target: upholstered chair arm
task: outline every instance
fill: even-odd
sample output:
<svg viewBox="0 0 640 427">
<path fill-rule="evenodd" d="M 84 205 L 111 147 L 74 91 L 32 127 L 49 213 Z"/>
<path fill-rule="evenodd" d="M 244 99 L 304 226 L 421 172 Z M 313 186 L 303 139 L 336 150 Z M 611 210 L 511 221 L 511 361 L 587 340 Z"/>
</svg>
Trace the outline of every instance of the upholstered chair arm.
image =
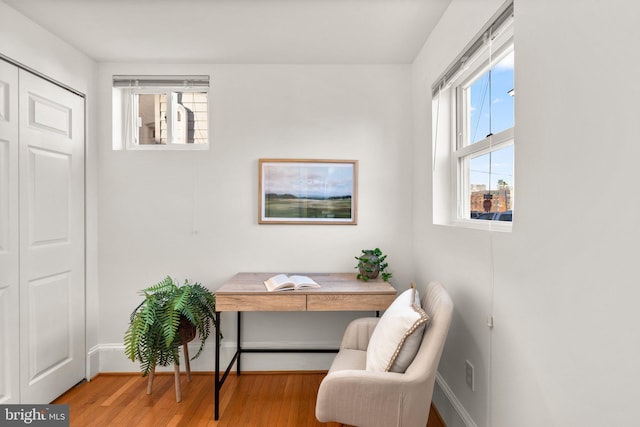
<svg viewBox="0 0 640 427">
<path fill-rule="evenodd" d="M 343 349 L 352 349 L 366 351 L 372 333 L 380 318 L 372 317 L 367 317 L 365 318 L 359 318 L 353 321 L 348 325 L 342 340 L 340 348 Z"/>
<path fill-rule="evenodd" d="M 345 424 L 357 426 L 380 427 L 402 426 L 408 427 L 413 425 L 412 420 L 422 419 L 425 411 L 428 415 L 430 401 L 424 399 L 420 388 L 422 387 L 418 378 L 406 374 L 386 372 L 375 372 L 360 370 L 342 370 L 329 373 L 320 385 L 316 405 L 316 416 L 319 421 L 326 422 L 338 420 Z"/>
</svg>

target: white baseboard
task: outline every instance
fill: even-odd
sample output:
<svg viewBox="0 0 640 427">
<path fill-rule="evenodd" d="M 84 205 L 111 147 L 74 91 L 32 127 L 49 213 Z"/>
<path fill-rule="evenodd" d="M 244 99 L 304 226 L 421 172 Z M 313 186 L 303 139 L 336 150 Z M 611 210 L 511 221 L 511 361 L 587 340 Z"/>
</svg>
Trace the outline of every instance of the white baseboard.
<svg viewBox="0 0 640 427">
<path fill-rule="evenodd" d="M 241 366 L 243 371 L 275 371 L 298 370 L 327 370 L 335 357 L 335 353 L 274 353 L 252 354 L 244 353 L 242 357 Z M 139 364 L 133 362 L 126 357 L 123 343 L 107 343 L 97 345 L 89 351 L 88 366 L 87 371 L 90 379 L 101 372 L 139 372 Z M 242 344 L 244 348 L 339 348 L 337 343 L 282 342 L 278 343 L 268 342 L 247 342 Z M 213 372 L 215 368 L 215 351 L 213 343 L 207 342 L 203 351 L 199 357 L 190 364 L 191 370 L 195 372 Z M 221 345 L 220 352 L 221 359 L 220 370 L 225 369 L 235 353 L 237 343 L 225 340 Z M 189 346 L 189 353 L 192 358 L 196 353 L 200 345 L 194 341 Z M 158 367 L 158 372 L 166 371 L 171 373 L 174 367 Z"/>
<path fill-rule="evenodd" d="M 477 427 L 477 425 L 449 386 L 439 372 L 436 375 L 436 381 L 438 385 L 466 427 Z"/>
<path fill-rule="evenodd" d="M 86 377 L 87 380 L 91 380 L 93 378 L 99 373 L 100 359 L 100 346 L 96 345 L 89 349 L 87 354 Z"/>
</svg>

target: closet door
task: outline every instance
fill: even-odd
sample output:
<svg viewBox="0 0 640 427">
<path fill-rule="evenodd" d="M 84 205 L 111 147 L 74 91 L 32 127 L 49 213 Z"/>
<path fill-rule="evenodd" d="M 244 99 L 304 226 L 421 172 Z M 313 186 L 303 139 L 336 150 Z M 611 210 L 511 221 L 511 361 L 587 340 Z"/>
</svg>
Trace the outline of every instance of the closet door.
<svg viewBox="0 0 640 427">
<path fill-rule="evenodd" d="M 0 404 L 10 404 L 19 403 L 19 275 L 18 191 L 18 68 L 0 59 Z"/>
<path fill-rule="evenodd" d="M 85 377 L 84 252 L 84 99 L 28 72 L 19 70 L 20 146 L 19 150 L 20 268 L 20 391 L 22 403 L 48 403 Z"/>
</svg>

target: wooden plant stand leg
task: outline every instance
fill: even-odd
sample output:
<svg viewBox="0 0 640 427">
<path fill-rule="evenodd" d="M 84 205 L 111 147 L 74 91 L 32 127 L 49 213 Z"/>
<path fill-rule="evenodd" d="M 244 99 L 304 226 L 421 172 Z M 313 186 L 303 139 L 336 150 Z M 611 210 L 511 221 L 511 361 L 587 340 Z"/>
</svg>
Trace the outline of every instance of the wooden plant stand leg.
<svg viewBox="0 0 640 427">
<path fill-rule="evenodd" d="M 154 380 L 155 372 L 155 365 L 154 367 L 151 371 L 148 376 L 147 393 L 149 396 L 152 392 L 152 389 Z"/>
<path fill-rule="evenodd" d="M 180 377 L 180 369 L 178 364 L 175 364 L 174 367 L 175 388 L 176 394 L 176 402 L 181 402 L 182 398 L 181 394 Z"/>
<path fill-rule="evenodd" d="M 184 354 L 185 367 L 186 371 L 187 379 L 188 382 L 191 382 L 190 363 L 187 343 L 186 342 L 183 346 Z"/>
</svg>

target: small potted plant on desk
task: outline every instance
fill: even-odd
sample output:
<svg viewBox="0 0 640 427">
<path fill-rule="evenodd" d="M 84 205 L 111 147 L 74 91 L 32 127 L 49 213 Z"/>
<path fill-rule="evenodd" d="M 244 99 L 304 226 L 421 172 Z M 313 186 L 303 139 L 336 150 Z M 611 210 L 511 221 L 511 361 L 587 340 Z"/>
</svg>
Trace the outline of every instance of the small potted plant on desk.
<svg viewBox="0 0 640 427">
<path fill-rule="evenodd" d="M 357 278 L 366 281 L 377 278 L 380 273 L 384 282 L 388 281 L 392 277 L 392 273 L 387 272 L 388 264 L 386 261 L 387 255 L 383 254 L 379 248 L 373 249 L 363 249 L 361 255 L 354 258 L 359 261 L 356 267 L 359 271 Z"/>
<path fill-rule="evenodd" d="M 129 326 L 124 337 L 126 355 L 129 359 L 140 362 L 143 376 L 149 375 L 147 394 L 151 392 L 156 365 L 165 366 L 174 365 L 176 400 L 181 401 L 179 370 L 180 359 L 179 348 L 183 344 L 187 377 L 190 382 L 190 370 L 187 343 L 194 339 L 197 333 L 200 337 L 200 348 L 191 361 L 200 355 L 213 325 L 215 329 L 215 295 L 200 284 L 187 281 L 180 286 L 168 275 L 164 280 L 141 291 L 145 298 L 131 313 Z"/>
</svg>

